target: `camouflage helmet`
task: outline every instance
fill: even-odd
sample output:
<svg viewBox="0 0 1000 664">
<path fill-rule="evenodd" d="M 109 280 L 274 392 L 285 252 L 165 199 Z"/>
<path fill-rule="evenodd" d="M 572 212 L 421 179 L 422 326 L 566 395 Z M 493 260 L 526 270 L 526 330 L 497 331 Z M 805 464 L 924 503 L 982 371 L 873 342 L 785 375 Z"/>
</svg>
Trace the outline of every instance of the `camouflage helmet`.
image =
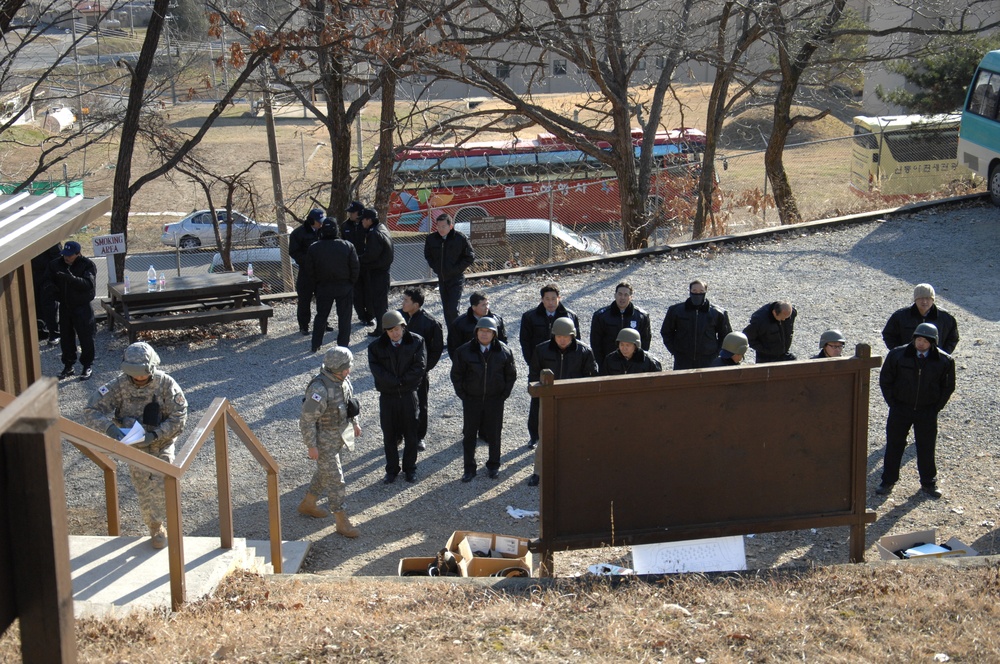
<svg viewBox="0 0 1000 664">
<path fill-rule="evenodd" d="M 392 310 L 386 312 L 382 317 L 381 323 L 384 330 L 387 330 L 401 325 L 405 326 L 406 324 L 404 317 L 398 310 Z"/>
<path fill-rule="evenodd" d="M 639 346 L 641 342 L 641 337 L 638 331 L 632 328 L 622 328 L 619 332 L 616 338 L 616 342 L 627 342 Z"/>
<path fill-rule="evenodd" d="M 475 330 L 482 329 L 488 329 L 494 332 L 495 336 L 498 332 L 498 327 L 495 319 L 488 316 L 484 316 L 478 320 L 475 326 Z"/>
<path fill-rule="evenodd" d="M 931 341 L 936 345 L 939 337 L 937 327 L 933 324 L 924 322 L 918 325 L 914 331 L 912 337 L 915 338 L 919 336 L 927 339 Z"/>
<path fill-rule="evenodd" d="M 323 360 L 323 368 L 328 371 L 335 373 L 351 368 L 353 361 L 353 354 L 348 348 L 340 346 L 336 346 L 326 351 Z"/>
<path fill-rule="evenodd" d="M 147 342 L 138 342 L 130 345 L 125 349 L 123 360 L 120 366 L 122 372 L 129 376 L 134 377 L 153 375 L 160 364 L 160 358 L 154 349 Z"/>
<path fill-rule="evenodd" d="M 823 349 L 827 343 L 841 342 L 846 344 L 846 339 L 840 331 L 835 329 L 829 329 L 822 333 L 819 343 L 819 348 Z"/>
<path fill-rule="evenodd" d="M 567 317 L 559 317 L 553 323 L 551 329 L 551 334 L 554 336 L 576 336 L 576 328 L 571 318 Z"/>
<path fill-rule="evenodd" d="M 750 346 L 747 338 L 742 332 L 730 332 L 725 338 L 722 345 L 722 349 L 736 355 L 744 355 Z"/>
</svg>

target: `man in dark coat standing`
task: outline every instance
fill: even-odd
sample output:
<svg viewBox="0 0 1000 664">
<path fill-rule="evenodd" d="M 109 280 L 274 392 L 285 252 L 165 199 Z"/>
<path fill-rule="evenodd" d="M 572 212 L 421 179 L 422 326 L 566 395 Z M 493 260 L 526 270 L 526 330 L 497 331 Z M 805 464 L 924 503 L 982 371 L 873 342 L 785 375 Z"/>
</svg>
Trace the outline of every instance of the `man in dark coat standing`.
<svg viewBox="0 0 1000 664">
<path fill-rule="evenodd" d="M 88 380 L 92 375 L 92 367 L 95 357 L 94 337 L 96 332 L 96 322 L 91 303 L 95 299 L 97 269 L 93 261 L 81 255 L 81 245 L 74 241 L 67 241 L 64 246 L 59 257 L 50 261 L 47 267 L 44 286 L 59 304 L 60 344 L 64 369 L 59 375 L 60 380 L 75 374 L 74 368 L 77 358 L 77 339 L 80 346 L 81 380 Z"/>
<path fill-rule="evenodd" d="M 365 296 L 367 300 L 365 304 L 365 311 L 379 321 L 388 310 L 388 297 L 390 285 L 390 270 L 394 255 L 392 238 L 386 226 L 379 221 L 376 210 L 366 209 L 361 212 L 361 220 L 364 236 L 364 250 L 359 256 L 361 268 L 360 280 L 364 283 Z M 369 336 L 380 336 L 381 332 L 376 329 L 369 333 Z"/>
<path fill-rule="evenodd" d="M 300 332 L 304 336 L 309 336 L 309 325 L 312 318 L 311 311 L 311 305 L 314 295 L 314 285 L 310 279 L 305 279 L 302 268 L 308 248 L 319 239 L 318 232 L 326 217 L 325 212 L 319 208 L 314 208 L 308 214 L 303 224 L 292 231 L 289 236 L 289 255 L 300 268 L 296 280 L 297 306 L 297 320 Z"/>
<path fill-rule="evenodd" d="M 466 236 L 454 229 L 454 222 L 448 214 L 442 213 L 435 220 L 435 232 L 429 234 L 425 241 L 424 253 L 427 263 L 438 279 L 445 325 L 449 327 L 459 314 L 459 303 L 464 285 L 464 272 L 475 263 L 475 255 L 471 244 Z"/>
<path fill-rule="evenodd" d="M 331 219 L 326 219 L 319 231 L 320 240 L 308 248 L 301 270 L 313 285 L 316 294 L 317 310 L 313 326 L 311 352 L 318 352 L 322 344 L 331 310 L 336 302 L 338 322 L 337 346 L 348 347 L 350 342 L 351 316 L 351 306 L 354 286 L 360 273 L 360 263 L 353 244 L 339 238 L 336 223 Z"/>
<path fill-rule="evenodd" d="M 629 283 L 623 282 L 617 285 L 615 291 L 615 301 L 609 305 L 600 309 L 593 314 L 590 333 L 591 347 L 599 365 L 602 365 L 604 359 L 617 348 L 617 336 L 621 329 L 626 328 L 636 329 L 640 334 L 642 350 L 648 351 L 651 343 L 651 328 L 648 314 L 632 302 L 633 290 Z"/>
<path fill-rule="evenodd" d="M 396 311 L 385 312 L 381 320 L 383 332 L 368 347 L 369 368 L 373 376 L 375 387 L 379 394 L 379 410 L 386 461 L 384 484 L 394 483 L 400 471 L 400 464 L 397 442 L 401 437 L 404 442 L 402 469 L 407 483 L 416 482 L 417 442 L 419 406 L 417 393 L 422 379 L 426 374 L 426 353 L 423 338 L 407 330 L 403 315 Z"/>
<path fill-rule="evenodd" d="M 598 365 L 591 348 L 576 339 L 576 328 L 572 319 L 565 317 L 553 321 L 550 339 L 536 346 L 533 353 L 529 368 L 529 383 L 538 381 L 543 370 L 547 369 L 553 372 L 555 380 L 592 377 L 598 375 Z M 537 486 L 539 482 L 541 444 L 536 446 L 533 474 L 529 477 L 528 486 Z"/>
<path fill-rule="evenodd" d="M 496 479 L 499 473 L 504 404 L 509 397 L 516 381 L 516 370 L 513 353 L 508 346 L 497 339 L 497 326 L 493 319 L 486 317 L 477 322 L 475 339 L 459 347 L 452 355 L 452 367 L 450 376 L 456 393 L 463 403 L 463 463 L 464 473 L 460 481 L 469 483 L 477 474 L 475 455 L 477 435 L 481 430 L 489 448 L 489 454 L 486 466 L 490 479 Z"/>
<path fill-rule="evenodd" d="M 474 291 L 469 298 L 470 305 L 467 312 L 448 322 L 448 338 L 447 343 L 450 354 L 463 344 L 473 340 L 475 336 L 476 323 L 483 317 L 490 317 L 497 323 L 497 338 L 504 343 L 509 342 L 503 318 L 491 310 L 489 298 L 484 291 Z"/>
<path fill-rule="evenodd" d="M 419 417 L 417 449 L 421 451 L 426 449 L 425 439 L 427 434 L 428 422 L 429 373 L 438 363 L 444 351 L 444 338 L 442 324 L 423 310 L 425 299 L 424 291 L 419 288 L 407 288 L 403 293 L 401 312 L 410 332 L 420 335 L 424 340 L 427 355 L 426 369 L 418 391 L 420 411 Z"/>
<path fill-rule="evenodd" d="M 549 283 L 540 288 L 541 301 L 538 306 L 523 313 L 521 319 L 519 333 L 519 342 L 525 362 L 530 366 L 533 354 L 537 346 L 550 340 L 552 325 L 557 318 L 568 318 L 573 321 L 577 340 L 581 336 L 578 316 L 562 304 L 560 291 L 556 283 Z M 529 436 L 528 449 L 536 447 L 539 436 L 538 431 L 539 403 L 537 398 L 530 398 L 529 414 L 527 425 Z"/>
<path fill-rule="evenodd" d="M 797 358 L 790 351 L 794 329 L 794 323 L 798 313 L 788 301 L 775 301 L 762 307 L 753 313 L 747 327 L 742 331 L 748 340 L 750 348 L 756 350 L 756 364 L 785 361 L 792 361 Z"/>
<path fill-rule="evenodd" d="M 916 329 L 909 344 L 895 348 L 889 352 L 880 371 L 879 383 L 883 396 L 889 407 L 886 425 L 886 444 L 881 482 L 875 493 L 888 496 L 899 478 L 899 471 L 908 433 L 912 427 L 917 454 L 917 465 L 922 493 L 937 500 L 942 495 L 937 486 L 937 472 L 935 458 L 938 413 L 944 408 L 955 389 L 955 364 L 950 355 L 937 347 L 939 332 L 933 324 L 921 323 Z"/>
<path fill-rule="evenodd" d="M 33 258 L 31 262 L 33 287 L 35 298 L 35 306 L 37 319 L 44 325 L 44 330 L 39 329 L 40 340 L 47 340 L 47 346 L 54 346 L 60 342 L 60 334 L 58 324 L 58 304 L 53 296 L 54 289 L 45 287 L 46 282 L 46 275 L 49 263 L 59 258 L 61 254 L 61 246 L 57 243 L 44 252 Z"/>
<path fill-rule="evenodd" d="M 365 208 L 360 201 L 352 201 L 346 209 L 347 218 L 341 226 L 341 238 L 354 245 L 356 253 L 360 257 L 364 251 L 365 232 L 361 222 L 360 215 Z M 353 298 L 353 306 L 360 322 L 366 325 L 376 324 L 377 331 L 377 322 L 371 313 L 366 309 L 367 303 L 365 292 L 365 283 L 360 276 L 354 287 Z"/>
<path fill-rule="evenodd" d="M 959 341 L 958 324 L 952 315 L 936 306 L 935 301 L 936 295 L 934 286 L 922 282 L 914 288 L 914 302 L 912 306 L 897 310 L 889 318 L 882 332 L 882 336 L 887 349 L 891 350 L 908 343 L 918 325 L 925 322 L 934 324 L 938 331 L 940 341 L 940 349 L 952 355 Z"/>
<path fill-rule="evenodd" d="M 732 330 L 727 311 L 716 306 L 707 299 L 708 284 L 699 278 L 689 283 L 689 299 L 668 308 L 660 332 L 665 346 L 674 357 L 673 370 L 679 370 L 708 367 L 717 356 L 723 341 Z"/>
</svg>

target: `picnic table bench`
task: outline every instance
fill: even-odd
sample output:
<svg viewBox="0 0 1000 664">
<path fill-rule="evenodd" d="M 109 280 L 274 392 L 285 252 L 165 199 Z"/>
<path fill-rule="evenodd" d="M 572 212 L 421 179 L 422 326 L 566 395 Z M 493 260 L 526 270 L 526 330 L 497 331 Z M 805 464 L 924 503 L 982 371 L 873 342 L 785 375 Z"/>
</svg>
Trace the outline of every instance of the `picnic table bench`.
<svg viewBox="0 0 1000 664">
<path fill-rule="evenodd" d="M 186 276 L 169 278 L 162 290 L 148 291 L 145 283 L 126 291 L 123 283 L 108 284 L 108 298 L 102 300 L 101 305 L 107 313 L 109 329 L 113 331 L 117 324 L 127 331 L 130 342 L 135 342 L 139 331 L 147 330 L 168 330 L 195 327 L 206 324 L 253 319 L 259 319 L 262 334 L 267 334 L 268 319 L 273 316 L 273 308 L 261 302 L 260 293 L 263 281 L 238 273 L 217 273 L 194 276 Z"/>
</svg>

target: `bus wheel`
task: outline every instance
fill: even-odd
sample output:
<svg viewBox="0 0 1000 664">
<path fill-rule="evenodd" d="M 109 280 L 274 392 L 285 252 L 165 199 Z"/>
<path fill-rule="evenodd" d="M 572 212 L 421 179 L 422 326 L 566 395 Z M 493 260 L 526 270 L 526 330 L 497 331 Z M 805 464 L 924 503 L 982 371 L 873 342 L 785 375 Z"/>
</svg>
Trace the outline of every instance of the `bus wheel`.
<svg viewBox="0 0 1000 664">
<path fill-rule="evenodd" d="M 988 189 L 991 201 L 995 206 L 1000 206 L 1000 164 L 994 164 L 990 171 L 988 183 Z"/>
</svg>

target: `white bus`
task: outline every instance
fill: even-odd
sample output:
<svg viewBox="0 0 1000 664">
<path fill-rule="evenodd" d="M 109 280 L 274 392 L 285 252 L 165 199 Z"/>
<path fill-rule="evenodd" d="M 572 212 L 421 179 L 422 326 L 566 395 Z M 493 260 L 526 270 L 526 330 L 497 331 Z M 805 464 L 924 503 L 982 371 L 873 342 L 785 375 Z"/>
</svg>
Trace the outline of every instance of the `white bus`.
<svg viewBox="0 0 1000 664">
<path fill-rule="evenodd" d="M 960 162 L 985 179 L 992 202 L 1000 207 L 1000 50 L 988 52 L 981 61 L 969 87 L 961 116 L 961 129 L 959 137 Z"/>
</svg>

